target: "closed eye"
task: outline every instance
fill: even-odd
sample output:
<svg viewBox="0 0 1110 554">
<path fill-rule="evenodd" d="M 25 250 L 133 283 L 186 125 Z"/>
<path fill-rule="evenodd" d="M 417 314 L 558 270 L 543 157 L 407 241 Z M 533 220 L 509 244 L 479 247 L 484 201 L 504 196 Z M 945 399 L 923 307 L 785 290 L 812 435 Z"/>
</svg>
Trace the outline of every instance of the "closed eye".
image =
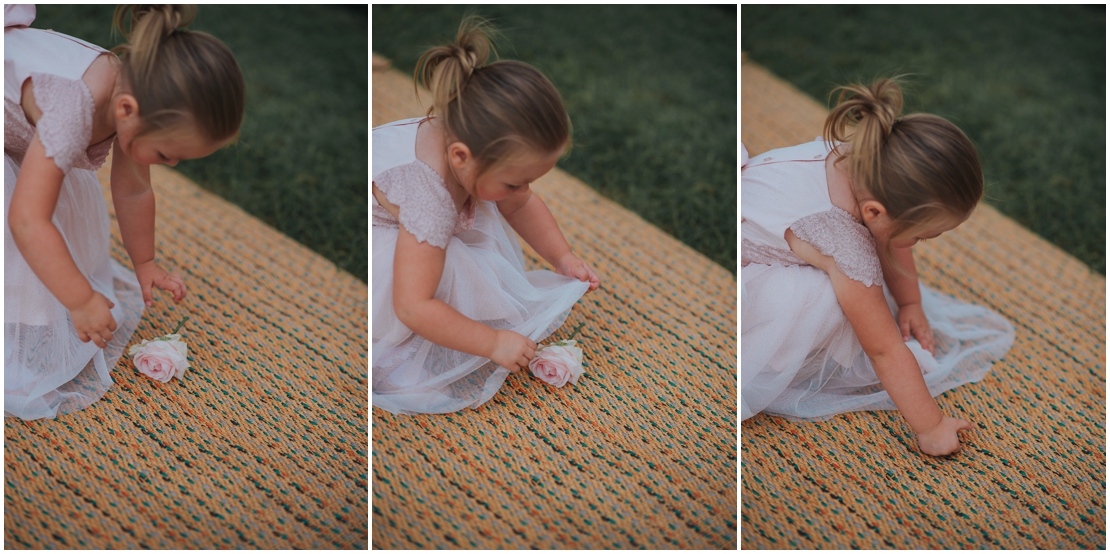
<svg viewBox="0 0 1110 554">
<path fill-rule="evenodd" d="M 169 158 L 168 158 L 163 154 L 160 152 L 158 152 L 159 157 L 164 161 L 169 161 Z"/>
</svg>

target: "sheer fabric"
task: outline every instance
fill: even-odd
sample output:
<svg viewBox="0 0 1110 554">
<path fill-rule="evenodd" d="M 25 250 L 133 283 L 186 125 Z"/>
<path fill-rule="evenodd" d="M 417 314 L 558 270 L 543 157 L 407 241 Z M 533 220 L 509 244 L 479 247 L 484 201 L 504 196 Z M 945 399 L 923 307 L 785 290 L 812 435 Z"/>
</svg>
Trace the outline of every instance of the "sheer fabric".
<svg viewBox="0 0 1110 554">
<path fill-rule="evenodd" d="M 476 201 L 458 215 L 439 175 L 415 158 L 415 140 L 420 118 L 391 123 L 374 129 L 374 179 L 388 183 L 382 190 L 399 208 L 401 221 L 411 233 L 409 216 L 422 237 L 435 246 L 445 233 L 446 257 L 443 273 L 434 296 L 469 318 L 499 330 L 511 330 L 540 342 L 562 325 L 573 306 L 590 285 L 546 270 L 526 272 L 519 240 L 492 202 Z M 448 413 L 479 406 L 494 396 L 510 372 L 485 358 L 444 348 L 412 332 L 397 317 L 392 298 L 394 280 L 393 263 L 399 231 L 397 221 L 374 201 L 373 245 L 372 404 L 397 414 Z M 399 192 L 405 187 L 437 187 L 441 189 Z M 445 214 L 449 221 L 432 221 Z"/>
<path fill-rule="evenodd" d="M 853 219 L 855 229 L 843 216 L 852 217 L 833 205 L 829 198 L 825 170 L 826 147 L 819 141 L 754 156 L 742 170 L 741 369 L 741 420 L 763 412 L 798 420 L 821 420 L 849 411 L 896 409 L 838 303 L 828 275 L 794 257 L 782 236 L 788 228 L 834 259 L 847 276 L 869 285 L 882 277 L 873 243 L 859 236 L 867 229 Z M 936 339 L 935 358 L 913 338 L 906 344 L 918 362 L 933 397 L 960 385 L 981 380 L 1014 343 L 1013 325 L 990 309 L 959 301 L 921 285 L 922 305 Z M 898 307 L 887 292 L 888 307 L 895 316 Z"/>
<path fill-rule="evenodd" d="M 118 326 L 106 350 L 79 340 L 67 309 L 62 305 L 31 270 L 13 240 L 8 226 L 4 224 L 5 288 L 5 416 L 26 419 L 50 418 L 84 408 L 99 400 L 112 384 L 110 373 L 139 322 L 143 308 L 142 294 L 134 274 L 111 259 L 109 247 L 109 219 L 99 180 L 93 171 L 103 163 L 112 139 L 90 146 L 93 111 L 92 97 L 81 79 L 84 69 L 103 51 L 70 37 L 41 30 L 5 28 L 5 217 L 17 184 L 21 161 L 37 129 L 28 122 L 20 106 L 20 84 L 31 75 L 38 105 L 44 111 L 37 130 L 48 154 L 65 173 L 52 221 L 64 239 L 75 264 L 94 289 L 116 304 L 111 313 Z"/>
</svg>

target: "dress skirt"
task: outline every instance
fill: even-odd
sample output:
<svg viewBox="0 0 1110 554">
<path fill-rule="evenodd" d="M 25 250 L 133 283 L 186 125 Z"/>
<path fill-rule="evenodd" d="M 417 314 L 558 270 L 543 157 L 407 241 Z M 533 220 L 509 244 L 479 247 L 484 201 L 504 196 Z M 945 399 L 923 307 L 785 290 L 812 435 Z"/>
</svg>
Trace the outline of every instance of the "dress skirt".
<svg viewBox="0 0 1110 554">
<path fill-rule="evenodd" d="M 525 272 L 522 252 L 516 235 L 500 215 L 494 203 L 482 201 L 477 204 L 473 228 L 454 235 L 448 244 L 444 269 L 435 297 L 451 306 L 465 316 L 499 330 L 512 330 L 537 342 L 544 340 L 563 324 L 572 307 L 588 288 L 589 284 L 545 270 Z M 396 414 L 446 413 L 477 407 L 490 399 L 502 385 L 509 372 L 489 360 L 436 345 L 414 333 L 397 318 L 393 305 L 393 261 L 398 233 L 397 227 L 372 226 L 373 313 L 372 334 L 372 404 Z"/>
<path fill-rule="evenodd" d="M 116 305 L 110 311 L 118 327 L 105 349 L 79 340 L 68 311 L 31 270 L 13 241 L 9 226 L 4 224 L 5 330 L 5 416 L 26 419 L 54 418 L 58 415 L 83 409 L 101 398 L 113 383 L 110 374 L 139 323 L 144 307 L 140 288 L 134 273 L 111 259 L 110 252 L 110 222 L 100 183 L 93 171 L 73 168 L 64 178 L 53 218 L 79 270 L 93 287 Z M 5 217 L 10 205 L 19 170 L 19 163 L 5 152 Z"/>
<path fill-rule="evenodd" d="M 762 411 L 794 420 L 824 420 L 844 412 L 896 409 L 840 307 L 828 275 L 816 267 L 750 264 L 741 270 L 741 403 L 742 421 Z M 992 365 L 1008 351 L 1014 340 L 1014 329 L 1008 321 L 988 308 L 965 303 L 921 285 L 922 306 L 934 333 L 936 357 L 923 349 L 913 337 L 907 344 L 920 366 L 932 397 L 955 387 L 983 379 Z M 898 307 L 888 292 L 886 297 L 893 315 Z"/>
</svg>

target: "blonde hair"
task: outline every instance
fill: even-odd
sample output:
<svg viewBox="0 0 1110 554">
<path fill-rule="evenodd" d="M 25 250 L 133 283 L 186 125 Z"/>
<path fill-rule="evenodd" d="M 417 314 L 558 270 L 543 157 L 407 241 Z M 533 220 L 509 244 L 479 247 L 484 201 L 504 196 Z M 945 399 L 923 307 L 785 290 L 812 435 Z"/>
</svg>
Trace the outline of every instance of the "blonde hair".
<svg viewBox="0 0 1110 554">
<path fill-rule="evenodd" d="M 907 237 L 917 228 L 953 218 L 962 219 L 971 213 L 983 195 L 983 175 L 975 147 L 962 131 L 947 120 L 931 114 L 913 114 L 900 117 L 904 100 L 897 78 L 877 80 L 869 86 L 855 84 L 835 88 L 841 91 L 837 104 L 824 123 L 825 142 L 851 142 L 851 151 L 838 155 L 837 163 L 848 157 L 853 191 L 858 199 L 874 199 L 884 206 L 893 223 L 886 254 L 890 253 L 889 242 Z"/>
<path fill-rule="evenodd" d="M 497 34 L 487 21 L 475 16 L 468 16 L 461 22 L 455 42 L 428 50 L 419 58 L 414 71 L 414 85 L 421 84 L 431 92 L 433 103 L 427 115 L 437 115 L 449 136 L 466 145 L 480 165 L 482 173 L 530 151 L 548 153 L 570 145 L 571 123 L 559 93 L 551 82 L 533 67 L 518 61 L 501 61 L 485 65 L 493 46 L 491 36 Z"/>
<path fill-rule="evenodd" d="M 204 139 L 216 142 L 236 137 L 244 115 L 245 87 L 241 70 L 229 49 L 217 39 L 203 32 L 184 30 L 196 15 L 196 7 L 191 5 L 118 5 L 114 13 L 113 26 L 128 42 L 113 49 L 123 61 L 123 76 L 139 106 L 141 128 L 136 137 L 175 129 L 186 124 L 193 124 Z M 124 26 L 129 23 L 129 32 Z"/>
</svg>

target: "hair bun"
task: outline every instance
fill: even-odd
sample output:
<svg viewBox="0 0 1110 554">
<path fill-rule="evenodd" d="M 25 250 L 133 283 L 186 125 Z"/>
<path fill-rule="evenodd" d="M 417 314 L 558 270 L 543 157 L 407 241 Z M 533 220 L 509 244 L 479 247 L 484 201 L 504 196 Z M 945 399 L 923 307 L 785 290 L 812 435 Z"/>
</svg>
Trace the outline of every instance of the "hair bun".
<svg viewBox="0 0 1110 554">
<path fill-rule="evenodd" d="M 493 48 L 492 43 L 496 32 L 486 20 L 476 16 L 468 16 L 461 22 L 455 42 L 433 48 L 424 53 L 418 61 L 414 73 L 414 87 L 423 84 L 433 95 L 433 111 L 444 114 L 448 103 L 457 98 L 476 70 L 484 67 Z"/>
<path fill-rule="evenodd" d="M 176 31 L 181 30 L 192 22 L 195 17 L 197 9 L 195 5 L 119 5 L 116 9 L 115 19 L 114 23 L 124 37 L 130 40 L 140 38 L 135 35 L 152 34 L 161 39 L 168 37 Z M 126 29 L 124 23 L 126 19 L 129 24 Z M 130 18 L 126 17 L 129 12 Z"/>
<path fill-rule="evenodd" d="M 468 77 L 477 69 L 483 65 L 489 52 L 480 52 L 477 46 L 472 43 L 465 45 L 457 43 L 447 45 L 451 57 L 457 59 L 464 74 Z"/>
</svg>

